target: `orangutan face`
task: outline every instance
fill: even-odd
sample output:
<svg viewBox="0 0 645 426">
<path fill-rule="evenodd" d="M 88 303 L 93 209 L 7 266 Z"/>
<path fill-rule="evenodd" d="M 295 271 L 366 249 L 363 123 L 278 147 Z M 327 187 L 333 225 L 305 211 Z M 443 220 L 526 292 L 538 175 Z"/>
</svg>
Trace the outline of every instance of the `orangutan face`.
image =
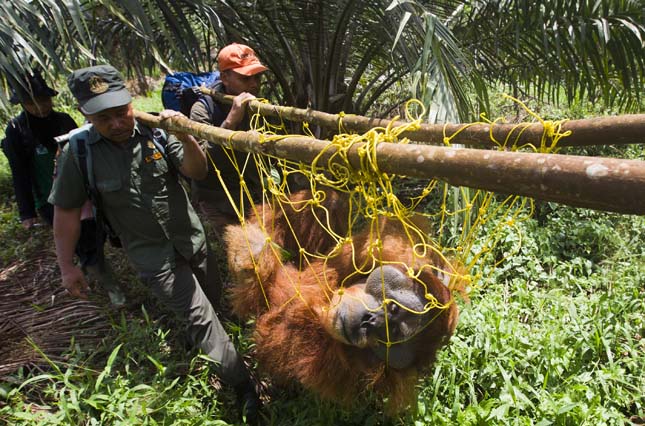
<svg viewBox="0 0 645 426">
<path fill-rule="evenodd" d="M 387 363 L 390 367 L 400 369 L 410 366 L 414 360 L 414 348 L 412 340 L 436 314 L 432 312 L 421 314 L 428 301 L 425 297 L 425 287 L 412 279 L 394 266 L 384 265 L 374 270 L 364 282 L 359 282 L 340 291 L 335 292 L 327 319 L 327 325 L 333 337 L 349 345 L 364 348 L 370 348 L 374 354 Z M 385 342 L 389 341 L 393 343 L 388 350 Z M 386 305 L 382 301 L 390 299 Z"/>
</svg>

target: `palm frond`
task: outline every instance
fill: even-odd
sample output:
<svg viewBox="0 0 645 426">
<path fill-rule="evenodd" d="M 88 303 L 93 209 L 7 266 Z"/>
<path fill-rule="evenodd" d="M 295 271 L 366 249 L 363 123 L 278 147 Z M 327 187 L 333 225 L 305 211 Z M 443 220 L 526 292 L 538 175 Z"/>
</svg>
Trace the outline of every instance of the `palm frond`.
<svg viewBox="0 0 645 426">
<path fill-rule="evenodd" d="M 0 291 L 3 296 L 0 301 L 0 377 L 4 378 L 22 367 L 30 368 L 48 363 L 44 356 L 53 361 L 64 361 L 64 354 L 72 350 L 72 344 L 77 344 L 82 348 L 88 349 L 97 345 L 112 329 L 109 320 L 103 311 L 94 303 L 74 299 L 64 292 L 56 268 L 55 257 L 51 250 L 44 250 L 29 259 L 17 261 L 3 269 L 0 275 Z"/>
<path fill-rule="evenodd" d="M 492 1 L 472 3 L 453 30 L 466 49 L 473 52 L 475 62 L 488 82 L 499 82 L 542 100 L 554 102 L 564 99 L 571 101 L 584 96 L 592 100 L 600 98 L 608 105 L 621 105 L 628 108 L 642 97 L 643 77 L 645 66 L 645 24 L 642 20 L 642 6 L 632 1 L 562 1 L 546 3 L 518 1 Z"/>
</svg>

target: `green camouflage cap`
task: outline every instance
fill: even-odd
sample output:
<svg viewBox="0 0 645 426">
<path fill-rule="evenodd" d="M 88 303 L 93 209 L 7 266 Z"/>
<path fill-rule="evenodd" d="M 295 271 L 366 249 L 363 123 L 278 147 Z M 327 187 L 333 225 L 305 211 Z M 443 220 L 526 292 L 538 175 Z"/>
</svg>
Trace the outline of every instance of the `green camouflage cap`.
<svg viewBox="0 0 645 426">
<path fill-rule="evenodd" d="M 118 107 L 130 103 L 132 99 L 128 91 L 125 86 L 122 76 L 115 68 L 110 65 L 100 65 L 77 70 L 68 76 L 68 87 L 78 102 L 80 110 L 85 114 L 95 114 L 106 109 Z"/>
</svg>

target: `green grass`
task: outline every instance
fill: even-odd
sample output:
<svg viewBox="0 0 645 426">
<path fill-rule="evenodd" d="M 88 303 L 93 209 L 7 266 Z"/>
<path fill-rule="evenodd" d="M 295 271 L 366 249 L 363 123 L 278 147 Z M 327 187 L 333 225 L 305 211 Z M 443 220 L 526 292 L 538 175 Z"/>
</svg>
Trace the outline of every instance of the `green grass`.
<svg viewBox="0 0 645 426">
<path fill-rule="evenodd" d="M 135 97 L 133 100 L 133 107 L 138 110 L 146 112 L 158 112 L 164 109 L 161 100 L 161 88 L 152 92 L 149 97 Z"/>
<path fill-rule="evenodd" d="M 585 257 L 578 253 L 568 259 L 543 256 L 544 249 L 560 250 L 558 247 L 544 247 L 544 241 L 558 244 L 562 218 L 555 215 L 540 226 L 534 221 L 528 223 L 523 231 L 525 238 L 522 251 L 494 273 L 490 281 L 461 312 L 460 324 L 448 350 L 442 354 L 439 370 L 426 382 L 423 420 L 429 424 L 599 425 L 606 424 L 623 424 L 631 416 L 645 413 L 645 377 L 642 373 L 645 365 L 645 287 L 645 239 L 643 235 L 644 218 L 612 217 L 615 224 L 630 232 L 614 234 L 610 237 L 620 239 L 618 249 L 598 254 L 590 251 Z M 577 221 L 568 220 L 569 227 L 579 227 L 585 216 L 588 224 L 599 225 L 600 233 L 611 232 L 602 225 L 608 215 L 600 213 L 589 215 L 586 210 L 567 212 L 568 217 L 580 216 Z M 583 248 L 588 242 L 578 239 Z"/>
<path fill-rule="evenodd" d="M 490 273 L 468 303 L 460 302 L 461 316 L 455 335 L 436 363 L 418 385 L 419 395 L 415 406 L 398 418 L 386 418 L 378 401 L 370 405 L 344 409 L 297 388 L 273 388 L 271 404 L 265 410 L 270 425 L 573 425 L 625 425 L 633 415 L 645 418 L 645 217 L 626 216 L 540 203 L 533 219 L 517 224 L 521 235 L 506 229 L 492 258 L 500 258 L 509 252 L 518 252 L 496 269 L 481 265 Z M 65 363 L 53 363 L 39 373 L 21 369 L 0 384 L 0 423 L 16 425 L 97 425 L 101 424 L 216 425 L 237 424 L 231 391 L 217 387 L 207 361 L 197 354 L 186 351 L 180 324 L 176 324 L 148 295 L 126 269 L 120 269 L 131 283 L 127 290 L 132 301 L 129 311 L 113 314 L 112 331 L 97 348 L 84 348 L 71 343 Z M 5 203 L 1 210 L 0 255 L 3 261 L 28 257 L 34 241 L 18 226 L 13 205 Z M 227 328 L 245 354 L 252 349 L 251 328 L 246 324 L 226 323 Z M 145 111 L 159 111 L 161 106 L 157 92 L 151 100 L 135 99 L 135 107 Z M 618 155 L 642 159 L 642 147 L 623 148 Z M 0 167 L 0 188 L 5 195 L 9 189 L 6 165 Z M 122 254 L 115 252 L 111 256 L 122 263 Z"/>
<path fill-rule="evenodd" d="M 460 323 L 447 349 L 442 351 L 435 367 L 420 383 L 416 409 L 396 419 L 385 418 L 377 404 L 345 410 L 305 392 L 286 389 L 278 390 L 266 412 L 272 425 L 346 425 L 383 424 L 422 425 L 621 425 L 632 416 L 645 416 L 645 293 L 645 218 L 620 216 L 554 206 L 541 223 L 534 219 L 522 224 L 522 247 L 519 253 L 492 274 L 468 304 L 461 304 Z M 214 388 L 206 360 L 186 354 L 178 329 L 153 306 L 154 317 L 143 310 L 114 318 L 113 332 L 93 354 L 73 349 L 66 365 L 55 365 L 42 376 L 21 377 L 18 372 L 10 386 L 5 385 L 5 401 L 0 409 L 0 417 L 11 424 L 38 425 L 85 424 L 235 424 L 231 393 Z M 230 331 L 244 349 L 250 346 L 248 327 L 226 324 Z M 580 244 L 574 245 L 562 235 L 562 230 L 588 227 L 571 236 Z M 511 232 L 499 250 L 507 250 L 518 242 Z"/>
</svg>

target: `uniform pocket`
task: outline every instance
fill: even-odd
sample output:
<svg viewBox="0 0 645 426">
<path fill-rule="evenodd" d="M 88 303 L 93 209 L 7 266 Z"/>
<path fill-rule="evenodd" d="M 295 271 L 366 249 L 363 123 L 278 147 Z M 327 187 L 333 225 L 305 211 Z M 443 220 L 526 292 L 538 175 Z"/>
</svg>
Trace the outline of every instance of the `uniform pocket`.
<svg viewBox="0 0 645 426">
<path fill-rule="evenodd" d="M 100 193 L 109 193 L 119 191 L 123 185 L 119 179 L 107 179 L 96 182 L 96 187 Z"/>
<path fill-rule="evenodd" d="M 162 157 L 146 163 L 141 170 L 141 183 L 142 185 L 141 192 L 154 196 L 156 198 L 161 196 L 165 198 L 169 169 L 167 164 L 163 157 Z M 156 152 L 160 157 L 161 153 Z"/>
<path fill-rule="evenodd" d="M 158 177 L 164 175 L 169 171 L 168 166 L 166 160 L 162 157 L 161 153 L 155 152 L 155 156 L 158 154 L 161 158 L 156 158 L 151 165 L 151 173 L 152 177 Z"/>
<path fill-rule="evenodd" d="M 132 201 L 128 192 L 123 192 L 128 189 L 123 184 L 121 180 L 117 178 L 110 178 L 106 179 L 103 179 L 96 182 L 96 186 L 101 198 L 104 207 L 115 208 L 119 208 L 131 205 Z"/>
</svg>

